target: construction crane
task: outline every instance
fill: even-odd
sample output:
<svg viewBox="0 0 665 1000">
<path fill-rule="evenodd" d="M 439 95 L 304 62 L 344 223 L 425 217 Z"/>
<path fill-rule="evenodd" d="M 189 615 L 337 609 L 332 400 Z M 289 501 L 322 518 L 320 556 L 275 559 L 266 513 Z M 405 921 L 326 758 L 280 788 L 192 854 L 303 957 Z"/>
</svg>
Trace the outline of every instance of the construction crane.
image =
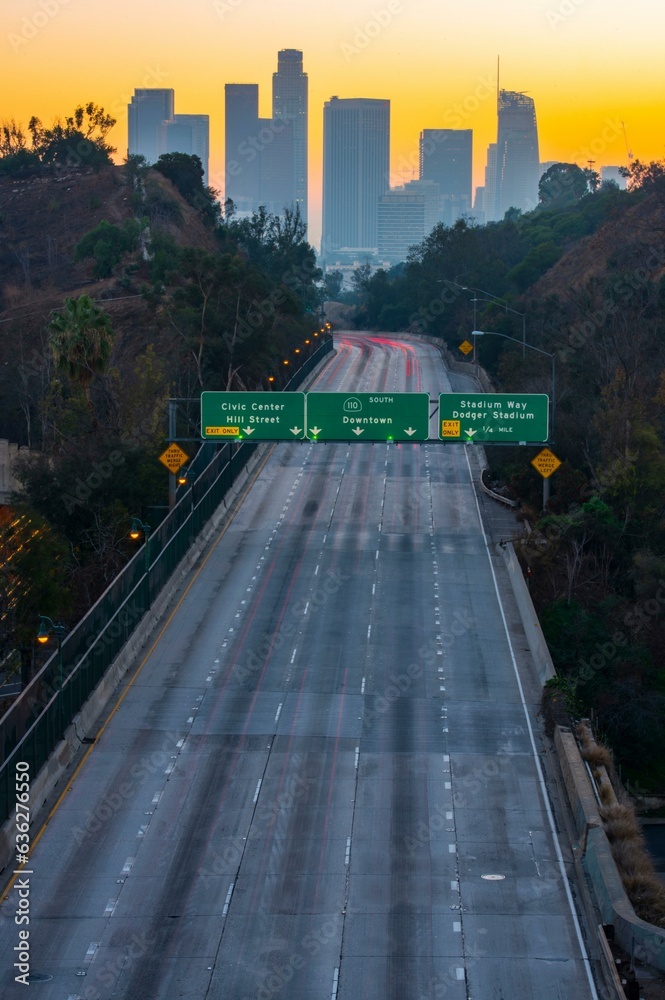
<svg viewBox="0 0 665 1000">
<path fill-rule="evenodd" d="M 635 157 L 632 151 L 629 146 L 626 128 L 623 120 L 621 123 L 625 142 L 627 151 L 628 159 L 631 160 Z"/>
</svg>

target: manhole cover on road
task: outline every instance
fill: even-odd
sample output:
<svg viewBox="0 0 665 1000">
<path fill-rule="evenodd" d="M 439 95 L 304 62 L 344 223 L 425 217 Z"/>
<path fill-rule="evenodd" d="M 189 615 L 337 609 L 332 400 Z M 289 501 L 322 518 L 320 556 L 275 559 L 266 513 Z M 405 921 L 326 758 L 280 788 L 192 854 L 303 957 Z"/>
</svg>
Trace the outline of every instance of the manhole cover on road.
<svg viewBox="0 0 665 1000">
<path fill-rule="evenodd" d="M 497 881 L 504 880 L 506 876 L 499 874 L 484 874 L 480 876 L 483 880 L 492 881 Z"/>
<path fill-rule="evenodd" d="M 27 979 L 30 984 L 47 982 L 53 979 L 53 976 L 48 974 L 33 973 L 29 973 Z"/>
</svg>

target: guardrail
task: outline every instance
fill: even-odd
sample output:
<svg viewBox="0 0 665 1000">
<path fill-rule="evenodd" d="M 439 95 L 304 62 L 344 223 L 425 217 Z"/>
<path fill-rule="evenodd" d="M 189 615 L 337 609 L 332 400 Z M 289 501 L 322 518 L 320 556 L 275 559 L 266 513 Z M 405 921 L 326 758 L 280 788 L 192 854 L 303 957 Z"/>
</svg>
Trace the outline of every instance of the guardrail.
<svg viewBox="0 0 665 1000">
<path fill-rule="evenodd" d="M 195 459 L 198 475 L 191 487 L 149 537 L 147 570 L 144 543 L 88 612 L 62 640 L 60 653 L 53 654 L 16 699 L 0 721 L 0 825 L 10 816 L 15 804 L 15 761 L 29 763 L 31 776 L 37 776 L 67 728 L 97 686 L 209 519 L 220 504 L 259 444 L 246 442 L 241 444 L 203 444 Z M 320 346 L 293 376 L 284 388 L 294 390 L 334 347 L 331 337 Z"/>
</svg>

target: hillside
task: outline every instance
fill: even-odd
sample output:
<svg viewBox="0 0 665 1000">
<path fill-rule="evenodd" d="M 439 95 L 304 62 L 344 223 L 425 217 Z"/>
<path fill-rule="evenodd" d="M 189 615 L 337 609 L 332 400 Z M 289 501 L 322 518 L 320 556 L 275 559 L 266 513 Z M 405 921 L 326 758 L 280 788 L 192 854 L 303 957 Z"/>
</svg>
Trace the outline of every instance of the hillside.
<svg viewBox="0 0 665 1000">
<path fill-rule="evenodd" d="M 665 252 L 663 245 L 665 234 L 665 203 L 656 193 L 647 197 L 610 218 L 593 233 L 577 241 L 545 273 L 528 291 L 527 298 L 533 302 L 554 295 L 564 300 L 571 290 L 579 291 L 594 279 L 600 279 L 611 273 L 641 272 L 645 268 L 650 279 L 657 280 L 665 275 Z"/>
<path fill-rule="evenodd" d="M 91 260 L 75 260 L 75 246 L 103 221 L 118 226 L 137 217 L 148 218 L 151 239 L 167 239 L 173 246 L 195 248 L 213 253 L 217 245 L 213 231 L 166 177 L 154 170 L 147 171 L 139 198 L 122 167 L 109 167 L 96 173 L 71 172 L 19 181 L 0 177 L 0 362 L 0 394 L 5 400 L 0 417 L 0 435 L 22 444 L 35 444 L 28 411 L 40 393 L 36 384 L 49 376 L 46 329 L 52 310 L 61 308 L 65 297 L 75 298 L 84 293 L 102 305 L 110 317 L 115 334 L 113 364 L 124 372 L 155 339 L 160 343 L 160 353 L 168 353 L 174 334 L 142 293 L 150 279 L 147 265 L 115 266 L 110 277 L 94 279 Z"/>
</svg>

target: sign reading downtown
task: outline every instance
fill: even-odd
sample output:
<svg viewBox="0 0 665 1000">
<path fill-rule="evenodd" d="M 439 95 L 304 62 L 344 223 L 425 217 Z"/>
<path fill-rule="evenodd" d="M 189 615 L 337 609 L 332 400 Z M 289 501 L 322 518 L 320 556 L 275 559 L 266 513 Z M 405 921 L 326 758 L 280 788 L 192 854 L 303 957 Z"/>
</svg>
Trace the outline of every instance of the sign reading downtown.
<svg viewBox="0 0 665 1000">
<path fill-rule="evenodd" d="M 425 392 L 361 392 L 352 394 L 341 392 L 226 392 L 206 391 L 201 394 L 201 435 L 204 440 L 226 441 L 231 440 L 290 441 L 307 439 L 317 441 L 421 442 L 429 440 L 430 396 Z M 439 440 L 449 443 L 463 442 L 516 443 L 545 443 L 548 439 L 549 398 L 546 394 L 472 393 L 444 393 L 439 395 L 440 418 Z"/>
<path fill-rule="evenodd" d="M 429 428 L 429 394 L 414 392 L 364 392 L 349 394 L 338 392 L 311 392 L 307 395 L 306 416 L 307 438 L 323 441 L 427 441 Z"/>
<path fill-rule="evenodd" d="M 203 439 L 220 441 L 229 440 L 302 440 L 305 436 L 305 394 L 300 392 L 228 392 L 204 391 L 201 395 L 201 434 Z"/>
<path fill-rule="evenodd" d="M 493 443 L 542 443 L 548 441 L 549 415 L 549 397 L 545 394 L 495 393 L 446 393 L 440 395 L 440 439 L 444 441 L 467 441 Z"/>
</svg>

